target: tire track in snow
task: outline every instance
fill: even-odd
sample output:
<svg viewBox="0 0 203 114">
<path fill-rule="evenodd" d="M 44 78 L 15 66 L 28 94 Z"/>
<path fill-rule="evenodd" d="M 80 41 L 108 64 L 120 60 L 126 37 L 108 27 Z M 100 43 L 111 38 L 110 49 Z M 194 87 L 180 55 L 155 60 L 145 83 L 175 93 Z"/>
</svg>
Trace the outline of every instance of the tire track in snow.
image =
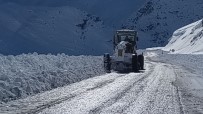
<svg viewBox="0 0 203 114">
<path fill-rule="evenodd" d="M 40 105 L 38 105 L 35 107 L 31 108 L 27 110 L 18 109 L 15 113 L 16 114 L 36 114 L 46 109 L 54 106 L 58 104 L 62 103 L 66 101 L 72 101 L 70 100 L 76 97 L 89 91 L 93 91 L 92 90 L 101 88 L 109 84 L 114 82 L 115 79 L 126 75 L 122 74 L 117 74 L 117 76 L 116 76 L 112 79 L 106 80 L 100 81 L 102 82 L 98 82 L 94 84 L 93 83 L 93 87 L 87 88 L 85 89 L 87 90 L 78 93 L 77 91 L 77 93 L 69 94 L 68 95 L 61 98 L 60 98 L 53 100 L 50 101 L 45 103 L 44 101 L 44 103 L 40 103 Z M 9 113 L 11 112 L 5 112 L 5 114 Z M 112 74 L 107 74 L 110 75 Z"/>
<path fill-rule="evenodd" d="M 146 74 L 145 74 L 139 79 L 134 82 L 133 83 L 133 84 L 124 89 L 124 90 L 116 95 L 112 98 L 105 102 L 99 106 L 89 111 L 89 114 L 97 114 L 102 112 L 102 109 L 106 108 L 114 104 L 115 103 L 127 94 L 129 90 L 130 91 L 136 84 L 137 86 L 137 83 L 140 83 L 144 80 L 150 75 L 153 73 L 154 68 L 154 64 L 150 63 L 147 64 L 149 64 L 153 67 L 150 68 L 150 71 Z M 142 91 L 144 87 L 142 86 L 141 85 L 140 89 L 139 93 L 140 92 Z"/>
<path fill-rule="evenodd" d="M 176 89 L 172 84 L 172 83 L 175 79 L 174 70 L 171 66 L 172 65 L 162 63 L 158 63 L 158 67 L 156 69 L 155 67 L 155 72 L 150 76 L 149 77 L 149 83 L 148 81 L 146 87 L 144 90 L 141 94 L 139 94 L 135 100 L 136 101 L 133 101 L 131 105 L 124 113 L 128 113 L 132 114 L 137 113 L 169 113 L 178 114 L 182 112 L 179 109 L 180 106 L 179 105 L 177 96 Z M 151 80 L 150 78 L 151 76 Z"/>
<path fill-rule="evenodd" d="M 94 87 L 87 89 L 87 91 L 91 91 L 92 90 L 101 88 L 108 84 L 113 83 L 115 79 L 111 80 L 109 80 L 96 84 L 95 87 Z"/>
<path fill-rule="evenodd" d="M 77 97 L 77 96 L 87 92 L 90 91 L 94 90 L 95 89 L 101 88 L 106 85 L 112 83 L 113 83 L 113 82 L 115 79 L 111 80 L 109 80 L 96 84 L 95 87 L 89 88 L 85 91 L 80 93 L 81 94 L 71 94 L 68 96 L 62 97 L 64 98 L 57 99 L 53 101 L 48 102 L 50 103 L 44 104 L 39 106 L 34 109 L 32 109 L 28 111 L 19 113 L 20 114 L 36 114 L 44 110 L 44 109 L 52 107 L 63 102 L 68 101 L 75 97 Z M 120 75 L 123 76 L 125 75 Z"/>
<path fill-rule="evenodd" d="M 136 82 L 135 80 L 144 80 L 143 76 L 147 76 L 148 73 L 153 71 L 153 69 L 151 68 L 147 68 L 146 73 L 141 73 L 143 74 L 137 73 L 133 73 L 122 75 L 121 74 L 117 77 L 116 77 L 114 82 L 111 83 L 104 86 L 103 84 L 96 89 L 94 88 L 89 90 L 92 90 L 87 92 L 76 97 L 70 101 L 61 103 L 61 104 L 55 106 L 48 109 L 43 110 L 40 114 L 45 114 L 50 113 L 48 114 L 63 113 L 67 112 L 70 113 L 87 114 L 92 112 L 95 113 L 97 112 L 94 112 L 98 109 L 100 109 L 96 107 L 101 107 L 102 104 L 108 101 L 111 102 L 113 97 L 113 99 L 115 102 L 124 96 L 125 96 L 125 93 L 129 91 L 132 86 L 132 84 Z M 147 66 L 155 66 L 150 63 L 149 62 Z M 91 110 L 94 109 L 95 109 L 95 111 Z M 110 101 L 109 100 L 110 99 L 111 99 Z"/>
<path fill-rule="evenodd" d="M 46 104 L 45 104 L 38 106 L 34 109 L 32 109 L 28 111 L 19 113 L 20 114 L 36 114 L 47 108 L 48 108 L 61 103 L 65 101 L 71 100 L 73 98 L 77 96 L 77 95 L 72 94 L 74 95 L 70 94 L 72 95 L 64 97 L 63 98 L 52 101 Z"/>
<path fill-rule="evenodd" d="M 145 79 L 144 77 L 137 82 L 134 83 L 122 92 L 105 102 L 101 105 L 91 110 L 90 110 L 89 114 L 95 114 L 118 113 L 122 114 L 124 113 L 132 113 L 134 114 L 135 112 L 140 113 L 150 113 L 154 112 L 154 113 L 158 112 L 161 113 L 165 112 L 163 110 L 167 111 L 165 113 L 169 112 L 174 113 L 178 113 L 183 114 L 179 110 L 178 103 L 176 90 L 171 83 L 174 79 L 175 79 L 173 75 L 171 78 L 170 72 L 174 70 L 173 69 L 170 65 L 162 63 L 155 63 L 153 64 L 156 68 L 151 69 L 151 73 L 145 74 L 148 75 Z M 135 110 L 128 112 L 129 110 L 126 112 L 126 110 L 131 107 L 131 108 L 134 107 L 134 109 L 138 107 L 138 109 L 136 112 Z M 178 108 L 175 108 L 176 105 Z M 162 111 L 159 109 L 163 109 Z M 137 105 L 140 104 L 141 106 Z M 121 94 L 122 96 L 119 95 Z M 137 104 L 136 106 L 134 105 Z M 167 105 L 169 104 L 170 106 Z"/>
<path fill-rule="evenodd" d="M 91 114 L 108 113 L 138 113 L 163 112 L 164 109 L 167 112 L 177 112 L 177 110 L 173 108 L 176 103 L 177 97 L 177 92 L 174 88 L 171 82 L 174 78 L 169 76 L 175 74 L 169 74 L 174 70 L 170 65 L 162 63 L 156 63 L 152 62 L 150 63 L 147 61 L 150 67 L 146 73 L 142 74 L 128 74 L 124 75 L 119 74 L 115 78 L 107 80 L 102 80 L 98 82 L 93 84 L 93 86 L 80 93 L 77 92 L 77 95 L 73 96 L 73 97 L 66 100 L 53 103 L 53 105 L 49 103 L 44 107 L 39 107 L 39 111 L 34 112 L 36 113 L 40 113 L 44 114 L 49 113 L 62 113 L 61 110 L 68 112 L 73 112 L 78 111 L 78 113 L 82 112 Z M 104 91 L 111 91 L 111 87 L 117 85 L 115 86 L 119 87 L 117 92 L 113 95 L 114 92 L 110 92 L 113 94 L 106 93 Z M 76 107 L 78 106 L 71 103 L 81 104 L 82 106 Z M 93 105 L 86 107 L 88 103 L 93 103 Z M 64 105 L 68 105 L 64 107 L 59 110 L 57 109 Z M 124 83 L 121 81 L 126 77 L 127 79 Z M 28 114 L 34 113 L 30 111 Z M 117 90 L 115 87 L 113 91 Z M 97 98 L 94 96 L 101 96 Z M 102 91 L 105 94 L 101 94 Z M 94 100 L 100 100 L 98 102 Z M 119 108 L 119 104 L 122 104 Z M 171 106 L 167 106 L 168 103 Z M 174 89 L 176 91 L 173 93 Z M 117 86 L 118 83 L 120 86 Z M 120 85 L 119 83 L 123 83 Z"/>
<path fill-rule="evenodd" d="M 144 91 L 148 86 L 150 86 L 149 82 L 150 83 L 153 83 L 155 80 L 157 76 L 153 76 L 155 77 L 151 80 L 149 79 L 151 79 L 151 75 L 152 75 L 156 72 L 153 70 L 155 70 L 154 66 L 156 65 L 154 64 L 153 63 L 153 67 L 150 72 L 145 75 L 143 79 L 142 77 L 142 80 L 138 80 L 136 84 L 135 82 L 129 91 L 125 93 L 125 98 L 119 99 L 123 101 L 120 102 L 125 102 L 123 103 L 125 104 L 119 103 L 123 105 L 121 107 L 120 105 L 118 109 L 118 106 L 113 107 L 115 106 L 112 107 L 116 109 L 112 109 L 108 107 L 104 107 L 108 109 L 105 109 L 99 112 L 99 113 L 102 112 L 100 113 L 105 113 L 110 111 L 110 113 L 118 113 L 123 114 L 125 111 L 126 110 L 131 106 Z M 111 104 L 114 105 L 116 104 Z"/>
<path fill-rule="evenodd" d="M 179 88 L 176 84 L 175 82 L 171 84 L 173 84 L 173 85 L 176 89 L 178 100 L 180 107 L 180 112 L 181 114 L 185 114 L 184 109 L 184 108 L 181 98 L 181 94 Z M 176 80 L 177 80 L 177 76 L 180 76 L 180 74 L 177 74 L 179 73 L 175 70 L 177 69 L 174 69 L 174 72 L 176 76 Z M 190 69 L 189 71 L 191 71 Z"/>
</svg>

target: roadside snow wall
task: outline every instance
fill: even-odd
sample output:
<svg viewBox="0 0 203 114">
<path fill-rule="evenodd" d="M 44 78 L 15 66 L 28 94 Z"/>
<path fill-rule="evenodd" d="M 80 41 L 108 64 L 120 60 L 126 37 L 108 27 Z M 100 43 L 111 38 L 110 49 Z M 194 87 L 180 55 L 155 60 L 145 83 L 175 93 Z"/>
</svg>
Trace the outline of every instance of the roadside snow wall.
<svg viewBox="0 0 203 114">
<path fill-rule="evenodd" d="M 92 56 L 69 56 L 64 54 L 52 55 L 39 55 L 36 53 L 32 54 L 24 54 L 16 56 L 6 56 L 0 55 L 0 103 L 6 102 L 17 99 L 26 97 L 26 96 L 42 92 L 43 91 L 51 90 L 51 89 L 63 86 L 86 79 L 91 77 L 100 75 L 104 73 L 102 66 L 102 57 Z"/>
</svg>

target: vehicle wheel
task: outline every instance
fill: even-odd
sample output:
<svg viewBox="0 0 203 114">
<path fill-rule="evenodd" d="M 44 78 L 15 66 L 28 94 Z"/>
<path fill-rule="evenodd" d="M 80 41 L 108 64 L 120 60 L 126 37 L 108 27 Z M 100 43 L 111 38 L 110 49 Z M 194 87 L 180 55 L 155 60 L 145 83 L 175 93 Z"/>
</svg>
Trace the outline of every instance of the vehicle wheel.
<svg viewBox="0 0 203 114">
<path fill-rule="evenodd" d="M 104 71 L 105 69 L 106 73 L 110 73 L 111 71 L 111 65 L 110 60 L 110 56 L 107 52 L 105 55 L 104 53 Z"/>
<path fill-rule="evenodd" d="M 144 70 L 144 58 L 143 53 L 142 55 L 138 55 L 138 60 L 139 64 L 140 68 L 139 66 L 140 70 Z"/>
<path fill-rule="evenodd" d="M 138 66 L 138 58 L 136 54 L 133 54 L 132 57 L 132 72 L 138 72 L 139 71 Z"/>
</svg>

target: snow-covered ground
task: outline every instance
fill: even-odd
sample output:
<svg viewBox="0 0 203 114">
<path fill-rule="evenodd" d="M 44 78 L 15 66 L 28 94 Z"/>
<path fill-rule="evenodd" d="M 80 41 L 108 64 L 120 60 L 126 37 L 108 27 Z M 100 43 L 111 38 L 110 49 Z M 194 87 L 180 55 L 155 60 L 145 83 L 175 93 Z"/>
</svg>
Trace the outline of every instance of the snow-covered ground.
<svg viewBox="0 0 203 114">
<path fill-rule="evenodd" d="M 168 44 L 164 47 L 159 47 L 151 48 L 147 49 L 146 54 L 145 52 L 146 57 L 152 61 L 165 63 L 172 64 L 175 71 L 176 76 L 177 74 L 176 80 L 173 84 L 177 87 L 179 92 L 181 104 L 183 106 L 181 110 L 182 110 L 183 113 L 194 114 L 199 113 L 203 113 L 203 54 L 203 19 L 183 27 L 175 31 Z"/>
<path fill-rule="evenodd" d="M 54 114 L 71 114 L 69 113 L 83 114 L 114 113 L 122 113 L 133 114 L 148 113 L 157 114 L 157 113 L 190 114 L 203 113 L 203 66 L 203 55 L 190 55 L 168 54 L 168 52 L 164 52 L 161 50 L 155 49 L 157 50 L 149 50 L 144 53 L 146 58 L 145 65 L 145 70 L 138 73 L 120 74 L 115 72 L 94 77 L 78 82 L 69 85 L 64 87 L 57 88 L 53 90 L 45 92 L 19 100 L 13 101 L 0 105 L 0 113 L 4 114 L 27 113 Z"/>
<path fill-rule="evenodd" d="M 172 64 L 177 76 L 174 85 L 178 87 L 178 91 L 180 92 L 181 101 L 183 105 L 184 111 L 185 113 L 190 114 L 196 114 L 203 113 L 203 56 L 201 53 L 200 55 L 194 54 L 196 55 L 190 54 L 166 54 L 169 52 L 163 52 L 162 50 L 158 50 L 156 51 L 146 52 L 146 55 L 148 55 L 152 61 L 157 62 L 162 62 L 170 64 Z"/>
<path fill-rule="evenodd" d="M 10 102 L 1 106 L 1 113 L 19 113 L 23 113 L 60 114 L 82 114 L 113 113 L 164 113 L 162 112 L 171 113 L 180 113 L 178 97 L 175 87 L 170 83 L 175 81 L 175 75 L 169 75 L 172 73 L 174 74 L 172 67 L 169 65 L 161 63 L 157 63 L 146 61 L 146 65 L 145 67 L 147 70 L 140 73 L 121 74 L 117 73 L 112 73 L 105 75 L 103 75 L 89 79 L 76 83 L 70 85 L 62 88 L 58 88 L 54 90 L 21 100 Z"/>
<path fill-rule="evenodd" d="M 29 95 L 31 95 L 63 86 L 86 79 L 92 77 L 99 75 L 104 73 L 102 66 L 102 57 L 84 56 L 69 56 L 64 54 L 52 55 L 39 55 L 36 53 L 32 54 L 24 54 L 16 56 L 6 56 L 0 55 L 0 102 L 6 102 L 8 101 L 26 97 Z"/>
<path fill-rule="evenodd" d="M 168 51 L 173 50 L 174 52 L 172 53 L 185 54 L 203 54 L 203 19 L 202 19 L 198 21 L 181 28 L 175 31 L 172 37 L 171 38 L 169 43 L 163 48 L 161 48 L 165 51 Z"/>
</svg>

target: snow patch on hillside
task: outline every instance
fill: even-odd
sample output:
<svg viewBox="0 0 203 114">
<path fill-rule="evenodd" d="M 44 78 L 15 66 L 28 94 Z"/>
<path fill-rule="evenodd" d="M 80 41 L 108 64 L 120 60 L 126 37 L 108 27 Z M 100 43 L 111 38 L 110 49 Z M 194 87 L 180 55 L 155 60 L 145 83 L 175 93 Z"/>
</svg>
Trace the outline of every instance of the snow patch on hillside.
<svg viewBox="0 0 203 114">
<path fill-rule="evenodd" d="M 0 55 L 0 103 L 21 98 L 44 91 L 70 84 L 85 79 L 95 76 L 97 76 L 104 73 L 102 66 L 102 57 L 84 56 L 69 56 L 64 54 L 52 55 L 39 55 L 36 53 L 32 54 L 24 54 L 16 56 L 8 55 L 10 56 L 4 56 Z"/>
<path fill-rule="evenodd" d="M 24 53 L 29 53 L 36 52 L 46 54 L 50 53 L 54 54 L 61 53 L 65 53 L 71 55 L 100 55 L 104 53 L 112 51 L 112 38 L 115 30 L 123 28 L 129 28 L 137 30 L 139 38 L 138 47 L 139 49 L 143 49 L 151 47 L 164 46 L 168 43 L 168 39 L 176 29 L 193 22 L 202 18 L 203 14 L 203 4 L 202 0 L 197 0 L 193 1 L 189 0 L 135 0 L 110 0 L 106 1 L 96 0 L 26 0 L 0 0 L 0 16 L 1 14 L 0 23 L 0 53 L 7 55 L 11 54 L 14 55 L 18 55 Z"/>
<path fill-rule="evenodd" d="M 162 47 L 168 44 L 168 38 L 172 35 L 174 31 L 181 27 L 189 24 L 198 20 L 202 19 L 203 15 L 203 1 L 201 0 L 148 0 L 139 10 L 134 12 L 129 18 L 124 27 L 135 29 L 137 29 L 139 34 L 140 40 L 138 47 L 143 47 L 147 48 L 154 47 Z"/>
<path fill-rule="evenodd" d="M 173 50 L 173 53 L 186 54 L 203 54 L 203 19 L 188 25 L 179 29 L 174 32 L 172 37 L 171 37 L 170 41 L 167 46 L 163 48 L 164 51 L 168 51 Z"/>
</svg>

